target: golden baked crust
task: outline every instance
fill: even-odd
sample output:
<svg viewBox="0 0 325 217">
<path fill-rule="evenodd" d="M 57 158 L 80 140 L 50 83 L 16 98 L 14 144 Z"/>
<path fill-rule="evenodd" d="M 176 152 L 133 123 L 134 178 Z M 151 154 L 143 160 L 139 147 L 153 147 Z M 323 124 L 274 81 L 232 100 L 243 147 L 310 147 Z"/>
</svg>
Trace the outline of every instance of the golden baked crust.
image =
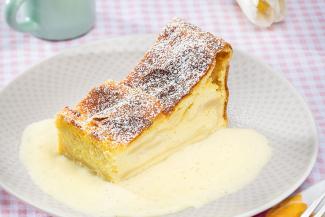
<svg viewBox="0 0 325 217">
<path fill-rule="evenodd" d="M 153 45 L 145 54 L 134 69 L 121 82 L 107 81 L 94 88 L 74 108 L 66 107 L 57 115 L 56 122 L 59 134 L 59 151 L 68 157 L 85 165 L 106 179 L 115 182 L 132 176 L 165 158 L 183 146 L 197 141 L 206 137 L 218 129 L 227 125 L 226 108 L 228 100 L 227 75 L 229 67 L 229 61 L 232 54 L 231 46 L 223 40 L 179 19 L 174 19 L 166 26 Z"/>
</svg>

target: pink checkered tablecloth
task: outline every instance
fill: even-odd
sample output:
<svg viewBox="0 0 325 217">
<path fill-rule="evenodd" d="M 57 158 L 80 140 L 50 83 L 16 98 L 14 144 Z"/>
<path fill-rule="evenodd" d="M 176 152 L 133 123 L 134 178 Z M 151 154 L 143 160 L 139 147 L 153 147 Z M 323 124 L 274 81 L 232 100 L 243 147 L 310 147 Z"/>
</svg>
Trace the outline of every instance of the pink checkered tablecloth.
<svg viewBox="0 0 325 217">
<path fill-rule="evenodd" d="M 325 178 L 325 36 L 325 0 L 295 0 L 287 1 L 287 15 L 285 22 L 274 25 L 267 29 L 261 29 L 252 25 L 245 17 L 234 0 L 222 0 L 198 1 L 174 0 L 145 1 L 135 0 L 131 1 L 125 0 L 116 1 L 96 0 L 97 19 L 95 28 L 85 36 L 76 40 L 60 42 L 50 42 L 41 40 L 30 35 L 13 31 L 6 25 L 3 17 L 4 1 L 0 3 L 1 16 L 0 21 L 0 89 L 32 65 L 67 48 L 102 39 L 106 39 L 114 36 L 141 33 L 152 33 L 157 32 L 173 17 L 178 16 L 198 25 L 204 29 L 222 37 L 231 43 L 235 47 L 245 50 L 261 58 L 275 69 L 282 71 L 284 75 L 306 99 L 314 116 L 319 128 L 320 144 L 320 152 L 315 166 L 312 173 L 302 187 L 306 187 L 320 180 Z M 30 206 L 20 201 L 0 188 L 0 216 L 7 217 L 44 217 L 49 215 Z"/>
</svg>

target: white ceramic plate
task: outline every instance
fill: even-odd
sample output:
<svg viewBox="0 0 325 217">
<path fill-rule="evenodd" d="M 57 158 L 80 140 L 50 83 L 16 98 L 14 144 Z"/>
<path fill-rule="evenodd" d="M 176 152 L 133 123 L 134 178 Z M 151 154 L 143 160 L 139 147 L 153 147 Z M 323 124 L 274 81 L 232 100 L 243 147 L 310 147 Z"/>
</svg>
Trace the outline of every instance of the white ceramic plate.
<svg viewBox="0 0 325 217">
<path fill-rule="evenodd" d="M 253 128 L 264 134 L 269 140 L 273 149 L 273 156 L 254 182 L 237 192 L 222 198 L 199 209 L 188 209 L 182 212 L 170 215 L 174 217 L 204 217 L 241 217 L 253 215 L 275 204 L 293 192 L 304 180 L 310 172 L 316 158 L 318 141 L 314 122 L 310 112 L 302 99 L 287 81 L 267 66 L 256 59 L 240 51 L 235 49 L 229 76 L 230 102 L 228 110 L 231 126 Z M 53 117 L 55 113 L 65 105 L 72 105 L 85 95 L 90 88 L 108 79 L 120 79 L 131 69 L 153 41 L 153 36 L 142 36 L 122 37 L 92 44 L 70 50 L 40 63 L 33 67 L 5 88 L 0 94 L 0 180 L 1 186 L 21 199 L 39 208 L 55 215 L 79 217 L 87 215 L 71 209 L 42 192 L 32 181 L 19 159 L 19 147 L 22 130 L 30 123 L 47 118 Z"/>
</svg>

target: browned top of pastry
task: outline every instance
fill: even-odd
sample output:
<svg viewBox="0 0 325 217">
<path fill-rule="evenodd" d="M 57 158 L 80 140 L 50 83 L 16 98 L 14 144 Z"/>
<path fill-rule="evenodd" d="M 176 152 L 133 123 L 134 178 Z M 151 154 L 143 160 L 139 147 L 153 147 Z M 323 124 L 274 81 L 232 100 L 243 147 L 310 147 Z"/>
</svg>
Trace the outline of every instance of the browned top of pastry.
<svg viewBox="0 0 325 217">
<path fill-rule="evenodd" d="M 224 47 L 225 43 L 222 39 L 215 36 L 208 32 L 204 32 L 199 28 L 180 19 L 176 18 L 167 25 L 159 36 L 156 42 L 144 56 L 139 63 L 123 82 L 125 84 L 131 87 L 136 87 L 158 98 L 161 102 L 165 113 L 170 112 L 181 99 L 190 92 L 193 87 L 207 72 L 217 53 Z"/>
<path fill-rule="evenodd" d="M 85 98 L 74 108 L 65 107 L 61 114 L 64 116 L 65 120 L 88 132 L 100 140 L 104 140 L 108 139 L 117 144 L 127 144 L 138 135 L 146 128 L 151 125 L 152 121 L 163 110 L 158 99 L 138 89 L 133 88 L 111 81 L 106 81 L 105 83 L 91 90 Z"/>
<path fill-rule="evenodd" d="M 129 74 L 126 78 L 119 83 L 109 81 L 91 90 L 87 96 L 73 109 L 66 107 L 60 114 L 69 122 L 93 135 L 100 140 L 109 140 L 116 144 L 127 144 L 135 138 L 146 128 L 150 126 L 157 115 L 162 112 L 166 113 L 170 112 L 185 95 L 189 94 L 192 89 L 206 73 L 215 58 L 217 53 L 222 50 L 226 43 L 221 39 L 179 19 L 174 19 L 166 26 L 154 44 L 144 56 L 137 66 Z"/>
</svg>

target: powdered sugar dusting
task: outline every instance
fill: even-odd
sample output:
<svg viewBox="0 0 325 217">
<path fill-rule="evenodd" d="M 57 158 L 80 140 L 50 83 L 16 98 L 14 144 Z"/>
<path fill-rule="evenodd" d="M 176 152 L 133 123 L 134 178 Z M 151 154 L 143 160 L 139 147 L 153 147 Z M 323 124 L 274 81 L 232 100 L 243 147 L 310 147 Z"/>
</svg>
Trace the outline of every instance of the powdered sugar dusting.
<svg viewBox="0 0 325 217">
<path fill-rule="evenodd" d="M 108 140 L 116 145 L 127 144 L 135 138 L 146 128 L 150 126 L 157 115 L 163 112 L 166 113 L 170 112 L 181 99 L 190 92 L 194 86 L 205 74 L 216 55 L 224 46 L 224 41 L 207 32 L 202 32 L 200 28 L 184 22 L 180 19 L 174 19 L 165 28 L 159 36 L 156 42 L 136 67 L 125 79 L 118 83 L 113 81 L 107 81 L 103 84 L 91 90 L 87 96 L 73 109 L 66 107 L 60 114 L 70 123 L 93 135 L 100 140 Z"/>
<path fill-rule="evenodd" d="M 95 114 L 91 116 L 89 124 L 96 127 L 91 128 L 91 132 L 99 138 L 104 139 L 108 138 L 116 143 L 121 143 L 126 144 L 139 134 L 146 128 L 151 125 L 154 118 L 160 113 L 162 109 L 158 100 L 155 98 L 139 90 L 135 89 L 128 88 L 127 95 L 122 99 L 112 106 L 106 108 Z M 123 86 L 125 85 L 119 85 L 120 87 Z"/>
<path fill-rule="evenodd" d="M 184 96 L 188 94 L 195 84 L 204 76 L 215 57 L 217 52 L 224 46 L 224 41 L 207 32 L 202 32 L 200 28 L 187 23 L 180 19 L 176 18 L 166 26 L 156 42 L 136 67 L 123 82 L 130 87 L 137 87 L 158 98 L 163 106 L 165 112 L 170 112 L 174 107 Z"/>
</svg>

